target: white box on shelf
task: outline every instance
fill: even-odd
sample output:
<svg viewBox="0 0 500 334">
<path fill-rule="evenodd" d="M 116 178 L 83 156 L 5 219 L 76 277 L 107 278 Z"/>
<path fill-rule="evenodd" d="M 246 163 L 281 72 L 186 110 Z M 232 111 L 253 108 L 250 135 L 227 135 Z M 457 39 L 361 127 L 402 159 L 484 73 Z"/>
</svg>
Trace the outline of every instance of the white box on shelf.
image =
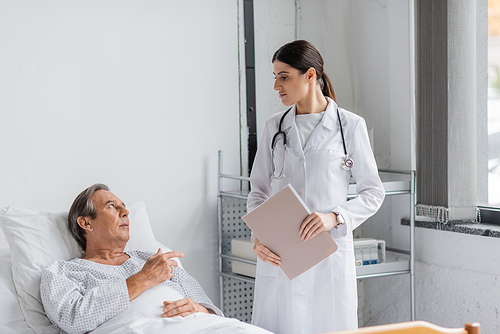
<svg viewBox="0 0 500 334">
<path fill-rule="evenodd" d="M 241 238 L 239 239 L 232 239 L 231 242 L 232 256 L 238 257 L 244 259 L 252 261 L 257 261 L 257 257 L 253 251 L 253 245 L 252 241 L 248 238 Z M 256 274 L 256 265 L 246 263 L 235 260 L 232 260 L 232 271 L 235 273 L 255 278 Z"/>
<path fill-rule="evenodd" d="M 371 238 L 361 238 L 357 239 L 354 239 L 354 250 L 355 254 L 356 266 L 363 266 L 377 264 L 385 262 L 385 241 Z"/>
</svg>

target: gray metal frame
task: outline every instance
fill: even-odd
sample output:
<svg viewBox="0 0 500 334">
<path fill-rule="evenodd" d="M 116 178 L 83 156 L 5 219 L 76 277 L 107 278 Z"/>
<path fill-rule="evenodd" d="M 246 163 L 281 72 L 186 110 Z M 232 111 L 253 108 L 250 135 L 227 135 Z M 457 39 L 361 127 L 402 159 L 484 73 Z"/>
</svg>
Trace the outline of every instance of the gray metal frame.
<svg viewBox="0 0 500 334">
<path fill-rule="evenodd" d="M 246 201 L 249 190 L 223 191 L 223 179 L 231 179 L 249 183 L 250 179 L 246 177 L 223 174 L 223 153 L 219 150 L 218 171 L 218 219 L 220 286 L 220 303 L 225 316 L 235 318 L 250 323 L 253 303 L 254 283 L 254 278 L 232 273 L 231 260 L 236 260 L 246 263 L 255 264 L 255 262 L 231 256 L 231 239 L 236 238 L 249 238 L 251 234 L 250 230 L 240 218 L 246 214 Z M 410 251 L 388 248 L 389 251 L 409 255 L 410 261 L 391 262 L 357 268 L 357 279 L 410 274 L 410 304 L 411 320 L 415 321 L 414 262 L 415 207 L 416 202 L 415 189 L 415 171 L 378 170 L 385 173 L 409 175 L 409 180 L 401 188 L 385 192 L 387 196 L 405 194 L 409 194 L 411 203 L 410 222 Z M 350 194 L 347 198 L 352 198 L 356 195 Z"/>
</svg>

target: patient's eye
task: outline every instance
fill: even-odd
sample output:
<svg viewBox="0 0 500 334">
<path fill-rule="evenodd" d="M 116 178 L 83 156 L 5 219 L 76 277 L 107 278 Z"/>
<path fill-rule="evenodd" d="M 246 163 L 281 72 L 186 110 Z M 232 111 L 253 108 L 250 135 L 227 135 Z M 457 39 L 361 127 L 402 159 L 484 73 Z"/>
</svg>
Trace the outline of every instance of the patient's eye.
<svg viewBox="0 0 500 334">
<path fill-rule="evenodd" d="M 115 205 L 111 203 L 111 205 L 110 203 L 108 207 L 111 208 L 115 208 Z"/>
</svg>

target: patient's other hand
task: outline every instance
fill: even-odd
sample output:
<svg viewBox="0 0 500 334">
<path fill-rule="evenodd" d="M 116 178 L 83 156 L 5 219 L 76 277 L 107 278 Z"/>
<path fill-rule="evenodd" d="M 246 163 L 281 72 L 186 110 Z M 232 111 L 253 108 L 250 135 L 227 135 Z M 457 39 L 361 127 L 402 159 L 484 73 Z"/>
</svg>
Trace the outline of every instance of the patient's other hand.
<svg viewBox="0 0 500 334">
<path fill-rule="evenodd" d="M 202 312 L 206 313 L 215 314 L 215 312 L 210 309 L 208 309 L 201 305 L 193 301 L 189 297 L 184 299 L 178 300 L 173 302 L 165 301 L 163 303 L 164 307 L 163 308 L 163 312 L 162 316 L 163 318 L 179 316 L 184 317 L 193 313 Z"/>
<path fill-rule="evenodd" d="M 184 254 L 179 252 L 171 252 L 163 253 L 159 248 L 157 253 L 149 258 L 148 259 L 142 269 L 136 274 L 131 276 L 126 280 L 129 293 L 129 297 L 131 301 L 134 299 L 147 289 L 154 287 L 173 277 L 173 267 L 177 267 L 178 265 L 176 261 L 171 258 L 184 257 Z"/>
</svg>

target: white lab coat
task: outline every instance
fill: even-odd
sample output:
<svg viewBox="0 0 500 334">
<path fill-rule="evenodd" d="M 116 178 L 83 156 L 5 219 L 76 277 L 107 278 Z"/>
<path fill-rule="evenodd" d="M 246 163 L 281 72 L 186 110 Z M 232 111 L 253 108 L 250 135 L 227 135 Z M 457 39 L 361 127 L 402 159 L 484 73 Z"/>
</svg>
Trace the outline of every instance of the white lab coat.
<svg viewBox="0 0 500 334">
<path fill-rule="evenodd" d="M 251 191 L 248 198 L 247 207 L 250 212 L 289 183 L 295 188 L 311 211 L 323 213 L 336 212 L 345 220 L 345 224 L 328 232 L 338 245 L 338 250 L 333 254 L 303 274 L 291 280 L 280 269 L 258 259 L 255 286 L 252 323 L 276 333 L 290 334 L 295 333 L 320 333 L 353 329 L 357 329 L 357 292 L 355 262 L 352 231 L 378 210 L 384 199 L 384 189 L 378 174 L 377 166 L 371 149 L 364 119 L 348 111 L 339 108 L 347 151 L 354 161 L 354 165 L 351 171 L 344 170 L 341 165 L 341 160 L 345 156 L 342 143 L 336 103 L 328 98 L 328 106 L 321 121 L 311 134 L 303 150 L 301 145 L 295 120 L 295 105 L 285 117 L 281 128 L 287 133 L 287 142 L 286 160 L 284 170 L 285 178 L 278 180 L 272 180 L 271 141 L 278 128 L 279 122 L 284 112 L 276 113 L 268 119 L 258 148 L 251 175 Z M 346 201 L 351 173 L 356 182 L 356 198 Z"/>
</svg>

